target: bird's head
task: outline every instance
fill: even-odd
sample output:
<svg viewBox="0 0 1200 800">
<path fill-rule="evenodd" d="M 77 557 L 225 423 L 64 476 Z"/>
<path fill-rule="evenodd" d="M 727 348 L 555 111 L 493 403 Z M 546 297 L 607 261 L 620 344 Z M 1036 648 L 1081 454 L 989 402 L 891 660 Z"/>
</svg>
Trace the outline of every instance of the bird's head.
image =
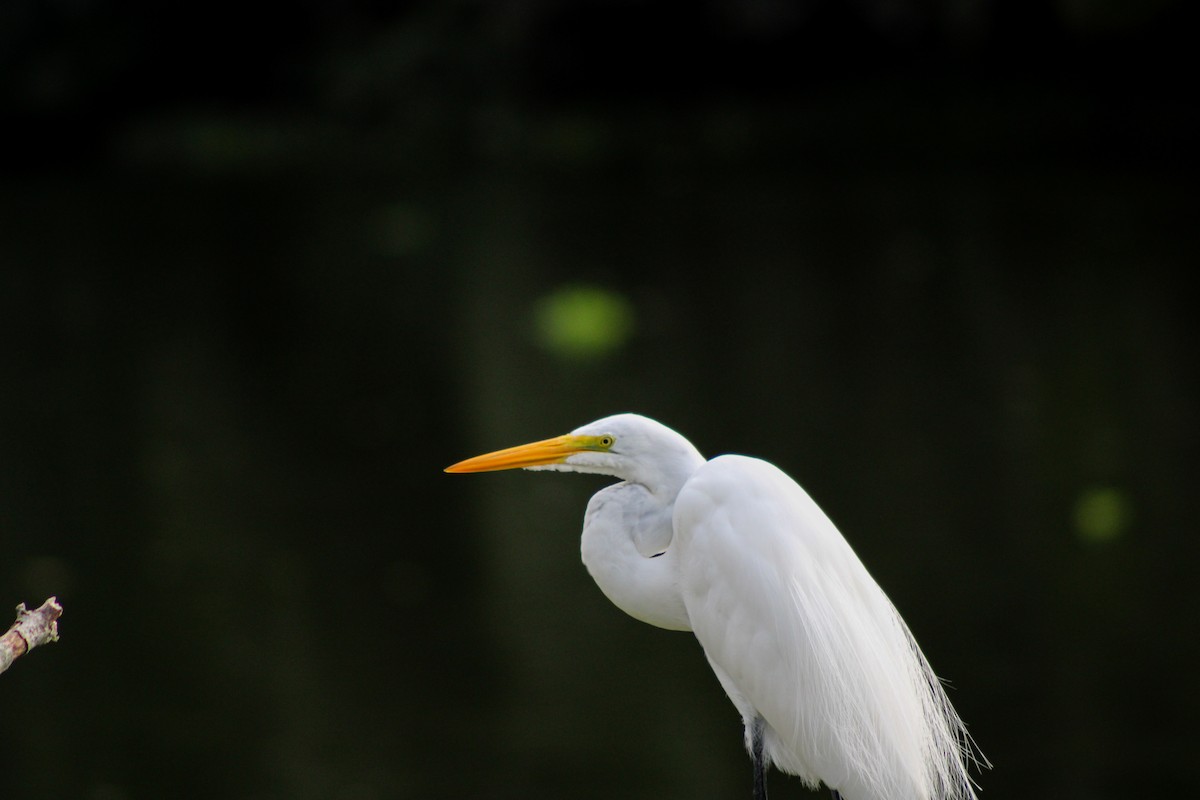
<svg viewBox="0 0 1200 800">
<path fill-rule="evenodd" d="M 678 433 L 656 421 L 639 415 L 626 413 L 610 416 L 585 425 L 565 435 L 493 452 L 462 461 L 446 468 L 446 472 L 461 473 L 515 469 L 574 471 L 609 475 L 644 485 L 652 491 L 678 489 L 704 460 L 694 446 Z"/>
</svg>

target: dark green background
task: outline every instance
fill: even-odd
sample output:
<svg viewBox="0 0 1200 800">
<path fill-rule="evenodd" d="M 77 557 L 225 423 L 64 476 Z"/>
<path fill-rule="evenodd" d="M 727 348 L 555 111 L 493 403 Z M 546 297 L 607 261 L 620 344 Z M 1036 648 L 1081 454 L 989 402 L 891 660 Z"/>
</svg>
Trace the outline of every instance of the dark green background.
<svg viewBox="0 0 1200 800">
<path fill-rule="evenodd" d="M 750 452 L 786 468 L 822 503 L 903 613 L 995 769 L 980 776 L 987 798 L 1183 797 L 1192 791 L 1197 750 L 1197 461 L 1199 437 L 1194 271 L 1196 98 L 1179 86 L 1196 29 L 1187 2 L 579 2 L 135 3 L 4 0 L 0 23 L 0 451 L 0 603 L 63 601 L 62 639 L 0 675 L 0 792 L 6 800 L 166 798 L 742 798 L 750 792 L 739 722 L 691 636 L 642 626 L 608 605 L 578 562 L 578 529 L 594 477 L 521 474 L 444 476 L 443 466 L 478 452 L 557 434 L 608 413 L 636 409 L 676 427 L 707 453 Z M 562 348 L 538 320 L 576 286 L 600 288 L 633 314 L 629 335 L 589 354 Z M 774 797 L 806 797 L 798 781 L 773 777 Z"/>
</svg>

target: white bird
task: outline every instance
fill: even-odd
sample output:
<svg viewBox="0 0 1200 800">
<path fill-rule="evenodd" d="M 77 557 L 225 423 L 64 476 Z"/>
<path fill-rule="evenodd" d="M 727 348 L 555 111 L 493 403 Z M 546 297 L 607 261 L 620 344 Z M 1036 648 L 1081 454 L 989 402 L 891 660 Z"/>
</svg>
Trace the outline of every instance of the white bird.
<svg viewBox="0 0 1200 800">
<path fill-rule="evenodd" d="M 743 718 L 746 745 L 754 764 L 754 797 L 766 800 L 765 773 L 770 764 L 815 788 L 821 782 L 844 800 L 975 800 L 968 764 L 986 764 L 900 615 L 831 521 L 801 487 L 768 461 L 728 454 L 706 461 L 687 439 L 658 422 L 635 414 L 619 414 L 582 426 L 569 434 L 468 459 L 445 469 L 457 473 L 523 468 L 605 474 L 622 480 L 595 493 L 587 506 L 581 544 L 583 562 L 603 593 L 628 615 L 661 628 L 694 632 L 724 690 Z"/>
</svg>

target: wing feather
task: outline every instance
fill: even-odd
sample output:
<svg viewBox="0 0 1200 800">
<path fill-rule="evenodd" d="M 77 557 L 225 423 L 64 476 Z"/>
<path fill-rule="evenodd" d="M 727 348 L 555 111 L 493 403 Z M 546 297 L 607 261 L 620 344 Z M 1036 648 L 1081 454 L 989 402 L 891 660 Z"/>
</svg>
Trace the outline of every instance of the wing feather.
<svg viewBox="0 0 1200 800">
<path fill-rule="evenodd" d="M 974 798 L 962 758 L 973 752 L 966 732 L 902 619 L 832 522 L 796 483 L 768 462 L 740 456 L 722 456 L 707 463 L 688 481 L 675 502 L 674 523 L 682 593 L 693 629 L 727 692 L 748 723 L 756 714 L 767 720 L 767 754 L 780 769 L 839 790 L 849 800 Z"/>
</svg>

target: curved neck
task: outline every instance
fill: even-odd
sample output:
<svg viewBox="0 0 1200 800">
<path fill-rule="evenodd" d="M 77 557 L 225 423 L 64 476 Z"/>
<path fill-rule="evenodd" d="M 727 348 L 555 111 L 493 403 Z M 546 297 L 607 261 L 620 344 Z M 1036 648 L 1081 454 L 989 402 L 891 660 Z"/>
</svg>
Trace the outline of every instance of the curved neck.
<svg viewBox="0 0 1200 800">
<path fill-rule="evenodd" d="M 581 543 L 582 560 L 596 583 L 612 603 L 632 617 L 658 627 L 672 630 L 691 631 L 691 625 L 678 588 L 676 552 L 670 547 L 672 528 L 671 515 L 672 503 L 666 503 L 639 484 L 623 482 L 599 491 L 589 502 Z"/>
<path fill-rule="evenodd" d="M 618 476 L 642 487 L 652 495 L 656 503 L 669 514 L 676 497 L 684 485 L 705 462 L 704 457 L 686 440 L 679 437 L 678 441 L 672 442 L 670 448 L 659 452 L 652 471 L 642 470 L 640 464 L 634 464 L 628 474 Z"/>
</svg>

